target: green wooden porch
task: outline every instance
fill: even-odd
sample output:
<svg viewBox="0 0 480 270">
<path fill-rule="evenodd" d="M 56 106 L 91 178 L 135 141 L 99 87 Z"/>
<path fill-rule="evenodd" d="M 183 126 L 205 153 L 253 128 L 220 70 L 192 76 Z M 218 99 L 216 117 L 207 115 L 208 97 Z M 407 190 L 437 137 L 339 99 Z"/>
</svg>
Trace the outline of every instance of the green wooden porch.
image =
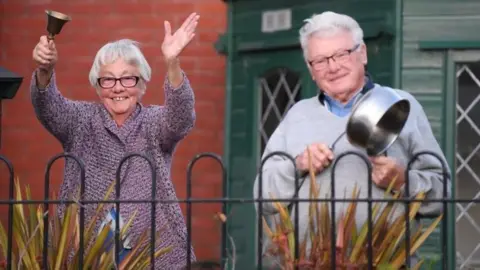
<svg viewBox="0 0 480 270">
<path fill-rule="evenodd" d="M 228 172 L 229 196 L 237 198 L 251 198 L 254 179 L 258 169 L 264 144 L 288 108 L 300 99 L 315 95 L 317 90 L 306 68 L 298 41 L 298 30 L 305 19 L 313 14 L 328 10 L 347 14 L 358 20 L 364 31 L 368 50 L 368 70 L 377 82 L 406 90 L 415 95 L 425 108 L 435 134 L 443 148 L 452 169 L 455 173 L 453 194 L 460 198 L 477 198 L 480 194 L 480 163 L 474 160 L 480 148 L 480 110 L 477 101 L 480 97 L 480 65 L 474 62 L 480 60 L 480 1 L 474 0 L 345 0 L 329 1 L 307 0 L 229 0 L 228 5 L 228 30 L 217 42 L 216 49 L 227 56 L 227 94 L 224 156 Z M 471 269 L 461 267 L 478 267 L 480 262 L 480 210 L 475 204 L 457 204 L 450 208 L 448 248 L 449 269 Z M 235 269 L 255 269 L 257 251 L 256 228 L 256 217 L 253 205 L 237 205 L 231 206 L 228 231 L 235 241 L 237 262 Z M 421 255 L 440 260 L 440 227 L 421 249 Z M 441 269 L 438 264 L 434 269 Z"/>
</svg>

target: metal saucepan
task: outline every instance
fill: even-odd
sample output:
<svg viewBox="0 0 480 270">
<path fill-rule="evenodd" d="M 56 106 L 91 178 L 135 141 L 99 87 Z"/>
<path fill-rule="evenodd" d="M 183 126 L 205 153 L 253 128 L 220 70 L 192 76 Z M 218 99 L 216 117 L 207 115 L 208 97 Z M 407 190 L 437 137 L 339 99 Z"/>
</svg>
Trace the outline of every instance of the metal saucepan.
<svg viewBox="0 0 480 270">
<path fill-rule="evenodd" d="M 335 144 L 345 133 L 350 143 L 365 149 L 369 156 L 375 156 L 384 154 L 389 147 L 395 142 L 403 128 L 408 118 L 410 111 L 410 102 L 406 99 L 401 97 L 398 93 L 391 89 L 376 87 L 369 91 L 363 96 L 359 100 L 354 107 L 348 121 L 345 132 L 340 135 L 330 147 L 333 150 Z"/>
<path fill-rule="evenodd" d="M 372 156 L 381 155 L 395 142 L 403 128 L 408 118 L 410 111 L 410 103 L 407 99 L 403 98 L 396 92 L 392 89 L 388 88 L 375 87 L 364 95 L 360 99 L 353 109 L 348 121 L 346 129 L 347 139 L 353 144 L 365 149 L 368 155 Z"/>
</svg>

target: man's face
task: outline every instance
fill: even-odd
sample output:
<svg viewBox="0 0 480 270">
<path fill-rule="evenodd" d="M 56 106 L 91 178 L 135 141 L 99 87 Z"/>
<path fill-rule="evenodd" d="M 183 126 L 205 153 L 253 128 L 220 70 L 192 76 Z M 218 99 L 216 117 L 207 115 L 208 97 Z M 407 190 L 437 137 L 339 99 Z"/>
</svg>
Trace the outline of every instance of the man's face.
<svg viewBox="0 0 480 270">
<path fill-rule="evenodd" d="M 324 91 L 330 96 L 343 102 L 347 102 L 355 92 L 363 86 L 364 80 L 364 66 L 367 62 L 366 48 L 364 44 L 358 44 L 354 43 L 351 33 L 345 32 L 341 32 L 334 35 L 322 37 L 312 36 L 308 42 L 307 57 L 310 72 L 318 87 Z"/>
</svg>

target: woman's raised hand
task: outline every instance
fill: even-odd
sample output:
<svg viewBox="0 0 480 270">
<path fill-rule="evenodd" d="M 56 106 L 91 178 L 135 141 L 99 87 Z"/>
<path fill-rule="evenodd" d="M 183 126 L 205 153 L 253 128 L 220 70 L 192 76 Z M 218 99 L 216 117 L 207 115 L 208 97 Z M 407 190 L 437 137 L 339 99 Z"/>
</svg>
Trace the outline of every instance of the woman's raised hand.
<svg viewBox="0 0 480 270">
<path fill-rule="evenodd" d="M 52 71 L 58 59 L 58 56 L 54 41 L 52 40 L 48 40 L 46 35 L 41 36 L 39 41 L 33 50 L 33 59 L 42 70 L 48 71 Z"/>
<path fill-rule="evenodd" d="M 171 26 L 169 22 L 167 21 L 164 22 L 165 30 L 165 35 L 164 40 L 162 46 L 162 52 L 166 61 L 175 60 L 184 48 L 188 45 L 195 35 L 195 30 L 197 26 L 198 22 L 200 16 L 195 13 L 191 13 L 187 19 L 183 23 L 179 29 L 172 34 Z"/>
</svg>

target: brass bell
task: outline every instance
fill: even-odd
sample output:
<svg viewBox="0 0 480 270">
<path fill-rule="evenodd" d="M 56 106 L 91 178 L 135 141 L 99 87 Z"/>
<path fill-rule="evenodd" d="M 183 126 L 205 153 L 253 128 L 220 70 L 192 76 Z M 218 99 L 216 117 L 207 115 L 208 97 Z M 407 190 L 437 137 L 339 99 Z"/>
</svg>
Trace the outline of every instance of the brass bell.
<svg viewBox="0 0 480 270">
<path fill-rule="evenodd" d="M 55 35 L 58 35 L 61 31 L 65 23 L 66 23 L 71 20 L 71 17 L 62 13 L 50 10 L 46 10 L 47 18 L 47 25 L 48 39 L 50 40 L 54 40 Z"/>
</svg>

